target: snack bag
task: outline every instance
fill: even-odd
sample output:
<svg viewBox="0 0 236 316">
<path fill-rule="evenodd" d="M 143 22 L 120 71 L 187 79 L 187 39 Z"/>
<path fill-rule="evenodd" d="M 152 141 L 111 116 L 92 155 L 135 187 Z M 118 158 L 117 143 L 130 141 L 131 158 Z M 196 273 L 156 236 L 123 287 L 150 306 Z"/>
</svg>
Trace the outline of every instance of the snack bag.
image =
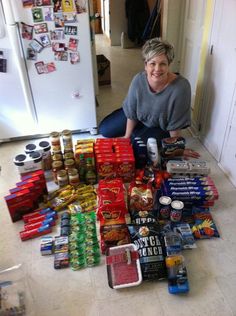
<svg viewBox="0 0 236 316">
<path fill-rule="evenodd" d="M 154 200 L 153 196 L 153 192 L 151 184 L 149 183 L 146 184 L 135 181 L 134 181 L 130 183 L 130 184 L 128 192 L 129 210 L 132 211 L 150 211 L 153 207 Z"/>
<path fill-rule="evenodd" d="M 202 239 L 214 237 L 220 237 L 220 235 L 216 226 L 214 222 L 211 214 L 208 208 L 193 208 L 193 214 L 195 222 L 193 226 L 191 227 L 192 231 L 193 234 L 196 239 Z"/>
<path fill-rule="evenodd" d="M 160 227 L 156 224 L 146 224 L 144 225 L 128 225 L 129 232 L 131 237 L 131 241 L 137 246 L 139 254 L 143 280 L 159 280 L 163 279 L 167 277 L 167 273 L 165 263 L 164 245 L 160 233 Z"/>
</svg>

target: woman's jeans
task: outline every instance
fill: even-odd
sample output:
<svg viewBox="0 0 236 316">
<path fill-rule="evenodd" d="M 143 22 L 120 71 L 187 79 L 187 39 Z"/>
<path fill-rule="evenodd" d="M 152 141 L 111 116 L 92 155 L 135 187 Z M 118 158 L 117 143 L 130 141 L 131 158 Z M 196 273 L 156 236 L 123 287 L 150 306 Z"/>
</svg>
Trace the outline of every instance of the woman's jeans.
<svg viewBox="0 0 236 316">
<path fill-rule="evenodd" d="M 98 128 L 98 133 L 107 138 L 121 137 L 125 135 L 127 119 L 124 113 L 122 108 L 116 110 L 104 118 L 100 124 Z M 148 138 L 153 137 L 157 139 L 158 146 L 162 145 L 161 144 L 161 140 L 164 138 L 170 137 L 170 135 L 168 131 L 163 131 L 162 129 L 153 127 L 151 128 L 147 127 L 140 122 L 138 122 L 131 136 L 131 140 L 132 142 L 135 137 L 141 137 L 141 139 L 146 143 Z"/>
</svg>

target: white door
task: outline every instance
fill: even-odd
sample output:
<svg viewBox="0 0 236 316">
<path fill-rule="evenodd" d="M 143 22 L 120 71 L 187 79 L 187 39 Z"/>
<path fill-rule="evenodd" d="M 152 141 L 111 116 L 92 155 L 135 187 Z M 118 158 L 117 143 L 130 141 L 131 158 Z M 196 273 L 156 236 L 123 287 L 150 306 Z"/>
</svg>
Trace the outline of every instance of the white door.
<svg viewBox="0 0 236 316">
<path fill-rule="evenodd" d="M 236 0 L 216 0 L 213 20 L 211 40 L 209 53 L 206 65 L 207 83 L 205 96 L 203 102 L 204 110 L 203 108 L 202 123 L 202 128 L 200 136 L 203 143 L 216 159 L 218 162 L 222 153 L 222 159 L 224 159 L 224 165 L 229 164 L 228 169 L 235 168 L 235 166 L 230 166 L 232 158 L 226 158 L 226 148 L 230 150 L 227 144 L 229 144 L 232 139 L 233 131 L 230 132 L 231 136 L 230 137 L 226 135 L 227 127 L 230 123 L 230 118 L 232 115 L 232 103 L 236 80 L 236 75 L 235 71 L 236 67 L 236 35 L 235 37 L 236 23 L 235 15 L 236 9 Z M 224 141 L 226 147 L 223 149 Z M 232 157 L 232 153 L 227 153 Z"/>
<path fill-rule="evenodd" d="M 184 24 L 182 42 L 182 49 L 181 58 L 180 73 L 190 81 L 192 93 L 192 98 L 191 102 L 192 112 L 194 109 L 194 105 L 198 73 L 200 58 L 200 54 L 202 39 L 204 20 L 206 1 L 204 0 L 187 0 L 185 10 Z M 196 130 L 197 122 L 192 121 L 193 129 L 194 127 Z"/>
<path fill-rule="evenodd" d="M 226 135 L 222 152 L 220 159 L 220 165 L 224 171 L 228 176 L 234 185 L 236 186 L 236 141 L 235 143 L 236 137 L 236 85 L 235 88 L 234 96 L 232 104 L 232 108 L 230 112 L 230 120 L 227 129 Z"/>
</svg>

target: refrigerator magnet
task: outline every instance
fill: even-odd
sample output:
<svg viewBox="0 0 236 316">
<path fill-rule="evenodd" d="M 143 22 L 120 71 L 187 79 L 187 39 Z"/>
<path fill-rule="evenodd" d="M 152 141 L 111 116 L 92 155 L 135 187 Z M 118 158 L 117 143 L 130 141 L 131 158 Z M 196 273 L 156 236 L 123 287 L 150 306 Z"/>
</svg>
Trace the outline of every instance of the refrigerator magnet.
<svg viewBox="0 0 236 316">
<path fill-rule="evenodd" d="M 41 61 L 36 63 L 35 62 L 35 66 L 38 74 L 41 74 L 49 72 L 47 70 L 47 66 L 43 63 L 45 62 Z"/>
<path fill-rule="evenodd" d="M 47 63 L 46 65 L 48 73 L 56 71 L 56 67 L 54 62 L 49 62 L 51 63 Z"/>
<path fill-rule="evenodd" d="M 21 25 L 21 35 L 23 39 L 32 40 L 33 36 L 33 32 L 34 26 L 29 25 L 22 22 Z"/>
<path fill-rule="evenodd" d="M 53 20 L 53 8 L 51 7 L 45 7 L 44 9 L 43 7 L 43 12 L 44 20 L 48 22 L 54 21 Z"/>
<path fill-rule="evenodd" d="M 50 6 L 52 4 L 51 1 L 52 0 L 35 0 L 35 6 Z"/>
<path fill-rule="evenodd" d="M 64 27 L 64 18 L 62 13 L 54 13 L 54 18 L 55 26 L 56 28 L 63 27 Z"/>
<path fill-rule="evenodd" d="M 34 0 L 22 0 L 22 4 L 24 8 L 29 8 L 33 7 L 34 3 Z"/>
<path fill-rule="evenodd" d="M 47 33 L 48 32 L 48 28 L 47 23 L 39 23 L 41 24 L 34 25 L 34 28 L 35 34 Z"/>
<path fill-rule="evenodd" d="M 54 57 L 56 61 L 67 61 L 68 59 L 68 53 L 66 52 L 55 52 L 54 55 Z"/>
<path fill-rule="evenodd" d="M 35 51 L 31 48 L 27 48 L 27 60 L 35 60 L 33 61 L 37 60 L 37 52 Z"/>
<path fill-rule="evenodd" d="M 64 30 L 62 29 L 56 29 L 52 31 L 50 31 L 50 34 L 51 40 L 63 40 L 65 37 Z"/>
<path fill-rule="evenodd" d="M 42 47 L 46 47 L 51 46 L 51 44 L 50 39 L 48 34 L 42 34 L 44 35 L 40 35 L 39 38 L 40 43 L 44 46 Z"/>
<path fill-rule="evenodd" d="M 82 13 L 87 12 L 87 1 L 83 0 L 75 0 L 75 3 L 76 11 L 78 14 Z"/>
<path fill-rule="evenodd" d="M 52 51 L 56 52 L 65 51 L 66 51 L 66 44 L 64 43 L 57 42 L 53 42 L 52 45 Z"/>
<path fill-rule="evenodd" d="M 64 16 L 64 22 L 65 24 L 70 23 L 76 23 L 77 21 L 77 15 L 74 13 L 65 13 L 63 14 Z"/>
<path fill-rule="evenodd" d="M 70 54 L 70 63 L 73 64 L 78 64 L 76 63 L 80 62 L 80 57 L 79 52 L 73 52 L 71 53 Z"/>
<path fill-rule="evenodd" d="M 38 41 L 35 39 L 33 41 L 29 43 L 29 45 L 35 52 L 40 53 L 43 49 L 44 48 L 42 44 Z"/>
<path fill-rule="evenodd" d="M 73 12 L 74 10 L 73 0 L 62 0 L 62 10 L 65 12 Z"/>
<path fill-rule="evenodd" d="M 77 35 L 77 26 L 65 26 L 65 27 L 64 31 L 66 35 Z"/>
<path fill-rule="evenodd" d="M 68 49 L 75 52 L 76 50 L 77 52 L 78 43 L 78 39 L 74 38 L 70 38 L 69 40 Z"/>
<path fill-rule="evenodd" d="M 57 12 L 62 10 L 62 0 L 53 0 L 53 8 L 54 12 Z"/>
<path fill-rule="evenodd" d="M 32 10 L 32 14 L 34 23 L 43 22 L 43 13 L 41 8 L 33 8 Z"/>
</svg>

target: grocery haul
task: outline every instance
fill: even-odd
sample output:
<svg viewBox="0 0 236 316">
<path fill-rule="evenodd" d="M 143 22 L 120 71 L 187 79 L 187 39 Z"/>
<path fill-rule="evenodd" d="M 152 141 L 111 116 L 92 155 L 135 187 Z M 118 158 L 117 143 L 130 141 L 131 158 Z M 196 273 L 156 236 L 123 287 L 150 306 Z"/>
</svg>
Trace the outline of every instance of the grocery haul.
<svg viewBox="0 0 236 316">
<path fill-rule="evenodd" d="M 104 256 L 107 273 L 107 282 L 111 289 L 138 286 L 149 280 L 166 280 L 168 292 L 172 294 L 187 293 L 190 289 L 184 252 L 191 250 L 197 251 L 198 240 L 220 237 L 211 212 L 215 202 L 219 198 L 217 189 L 210 175 L 210 169 L 206 161 L 196 160 L 184 160 L 185 139 L 181 137 L 166 138 L 159 149 L 156 140 L 152 138 L 145 143 L 140 137 L 133 140 L 121 138 L 105 139 L 105 138 L 73 140 L 71 131 L 65 129 L 61 132 L 52 132 L 47 140 L 28 144 L 12 159 L 20 178 L 14 188 L 9 189 L 9 194 L 4 197 L 12 222 L 22 220 L 24 224 L 23 230 L 19 232 L 20 239 L 25 242 L 37 237 L 41 237 L 40 252 L 42 256 L 54 256 L 54 269 L 69 268 L 76 271 L 102 264 L 101 257 Z M 54 183 L 54 189 L 49 191 L 49 181 Z M 58 227 L 60 232 L 55 234 Z"/>
</svg>

